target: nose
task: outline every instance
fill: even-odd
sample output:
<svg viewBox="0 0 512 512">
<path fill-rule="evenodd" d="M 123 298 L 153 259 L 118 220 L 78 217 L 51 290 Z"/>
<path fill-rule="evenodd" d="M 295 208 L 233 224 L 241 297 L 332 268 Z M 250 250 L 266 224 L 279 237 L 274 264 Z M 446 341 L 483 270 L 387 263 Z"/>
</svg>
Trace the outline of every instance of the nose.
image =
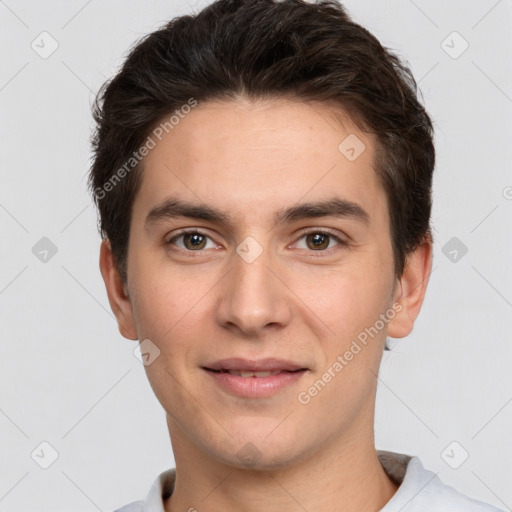
<svg viewBox="0 0 512 512">
<path fill-rule="evenodd" d="M 245 259 L 237 253 L 233 254 L 233 266 L 231 270 L 221 282 L 219 289 L 220 294 L 216 310 L 217 321 L 221 326 L 239 334 L 256 337 L 269 331 L 285 327 L 290 322 L 292 301 L 291 293 L 284 283 L 277 264 L 273 260 L 266 250 L 253 261 Z"/>
</svg>

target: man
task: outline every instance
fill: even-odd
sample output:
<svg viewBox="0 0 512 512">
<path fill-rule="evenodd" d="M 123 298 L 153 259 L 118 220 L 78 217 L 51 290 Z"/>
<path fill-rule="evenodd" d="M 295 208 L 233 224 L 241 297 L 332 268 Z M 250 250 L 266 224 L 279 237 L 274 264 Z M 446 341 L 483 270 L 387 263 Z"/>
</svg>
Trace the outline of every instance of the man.
<svg viewBox="0 0 512 512">
<path fill-rule="evenodd" d="M 94 112 L 98 127 L 93 142 L 95 154 L 89 183 L 99 209 L 102 237 L 100 264 L 110 303 L 123 337 L 140 340 L 148 379 L 165 411 L 177 469 L 160 474 L 145 500 L 121 508 L 122 512 L 262 511 L 497 511 L 494 507 L 473 500 L 446 486 L 415 457 L 375 450 L 373 427 L 377 377 L 387 335 L 402 338 L 410 333 L 422 304 L 432 264 L 432 239 L 430 230 L 431 186 L 435 158 L 431 120 L 417 99 L 415 83 L 408 69 L 367 31 L 351 21 L 344 9 L 334 2 L 311 4 L 296 0 L 218 0 L 196 15 L 176 18 L 138 43 L 115 78 L 100 91 Z"/>
</svg>

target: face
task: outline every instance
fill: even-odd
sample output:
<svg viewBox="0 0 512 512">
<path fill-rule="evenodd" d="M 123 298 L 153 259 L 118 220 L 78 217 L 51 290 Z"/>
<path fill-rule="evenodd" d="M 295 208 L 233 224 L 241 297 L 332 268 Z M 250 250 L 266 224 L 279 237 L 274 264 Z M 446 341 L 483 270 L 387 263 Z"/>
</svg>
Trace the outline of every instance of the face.
<svg viewBox="0 0 512 512">
<path fill-rule="evenodd" d="M 193 454 L 232 465 L 266 468 L 281 467 L 356 440 L 373 439 L 373 415 L 378 368 L 386 335 L 404 336 L 412 311 L 404 296 L 403 283 L 395 277 L 386 197 L 373 168 L 375 141 L 346 118 L 334 117 L 327 105 L 274 100 L 256 104 L 244 102 L 208 102 L 198 105 L 155 146 L 145 160 L 141 187 L 134 202 L 128 251 L 126 296 L 116 292 L 106 268 L 107 248 L 104 252 L 102 269 L 122 334 L 145 342 L 152 362 L 145 367 L 152 388 L 166 412 L 176 458 Z"/>
</svg>

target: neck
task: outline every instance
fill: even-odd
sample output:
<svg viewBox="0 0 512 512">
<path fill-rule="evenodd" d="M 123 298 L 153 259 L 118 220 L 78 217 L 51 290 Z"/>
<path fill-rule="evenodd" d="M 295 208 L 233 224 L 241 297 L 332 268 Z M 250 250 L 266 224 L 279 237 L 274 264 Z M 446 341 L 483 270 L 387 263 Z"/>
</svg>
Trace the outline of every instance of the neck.
<svg viewBox="0 0 512 512">
<path fill-rule="evenodd" d="M 367 442 L 354 445 L 327 442 L 324 447 L 294 463 L 281 468 L 268 470 L 240 468 L 225 464 L 200 452 L 191 453 L 185 436 L 177 441 L 173 431 L 173 446 L 187 446 L 187 450 L 174 449 L 176 461 L 176 479 L 173 493 L 165 505 L 166 512 L 201 510 L 231 512 L 258 512 L 262 510 L 269 512 L 280 512 L 291 510 L 335 510 L 339 512 L 359 511 L 374 512 L 381 510 L 397 491 L 397 485 L 392 482 L 381 465 L 374 446 L 373 435 L 366 435 Z"/>
</svg>

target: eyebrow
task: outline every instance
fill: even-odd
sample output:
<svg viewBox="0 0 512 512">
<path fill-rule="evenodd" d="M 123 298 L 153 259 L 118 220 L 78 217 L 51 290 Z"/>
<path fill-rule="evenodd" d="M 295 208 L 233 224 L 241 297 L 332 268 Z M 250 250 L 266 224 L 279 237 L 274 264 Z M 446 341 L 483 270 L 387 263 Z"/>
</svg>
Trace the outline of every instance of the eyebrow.
<svg viewBox="0 0 512 512">
<path fill-rule="evenodd" d="M 276 224 L 314 218 L 329 217 L 348 218 L 368 224 L 369 216 L 365 209 L 358 204 L 338 197 L 315 202 L 304 203 L 278 210 L 274 216 L 274 220 Z M 192 203 L 175 198 L 169 198 L 159 205 L 151 209 L 146 218 L 145 223 L 146 228 L 162 220 L 182 217 L 194 219 L 199 219 L 229 226 L 233 224 L 233 217 L 218 209 L 208 205 Z"/>
</svg>

